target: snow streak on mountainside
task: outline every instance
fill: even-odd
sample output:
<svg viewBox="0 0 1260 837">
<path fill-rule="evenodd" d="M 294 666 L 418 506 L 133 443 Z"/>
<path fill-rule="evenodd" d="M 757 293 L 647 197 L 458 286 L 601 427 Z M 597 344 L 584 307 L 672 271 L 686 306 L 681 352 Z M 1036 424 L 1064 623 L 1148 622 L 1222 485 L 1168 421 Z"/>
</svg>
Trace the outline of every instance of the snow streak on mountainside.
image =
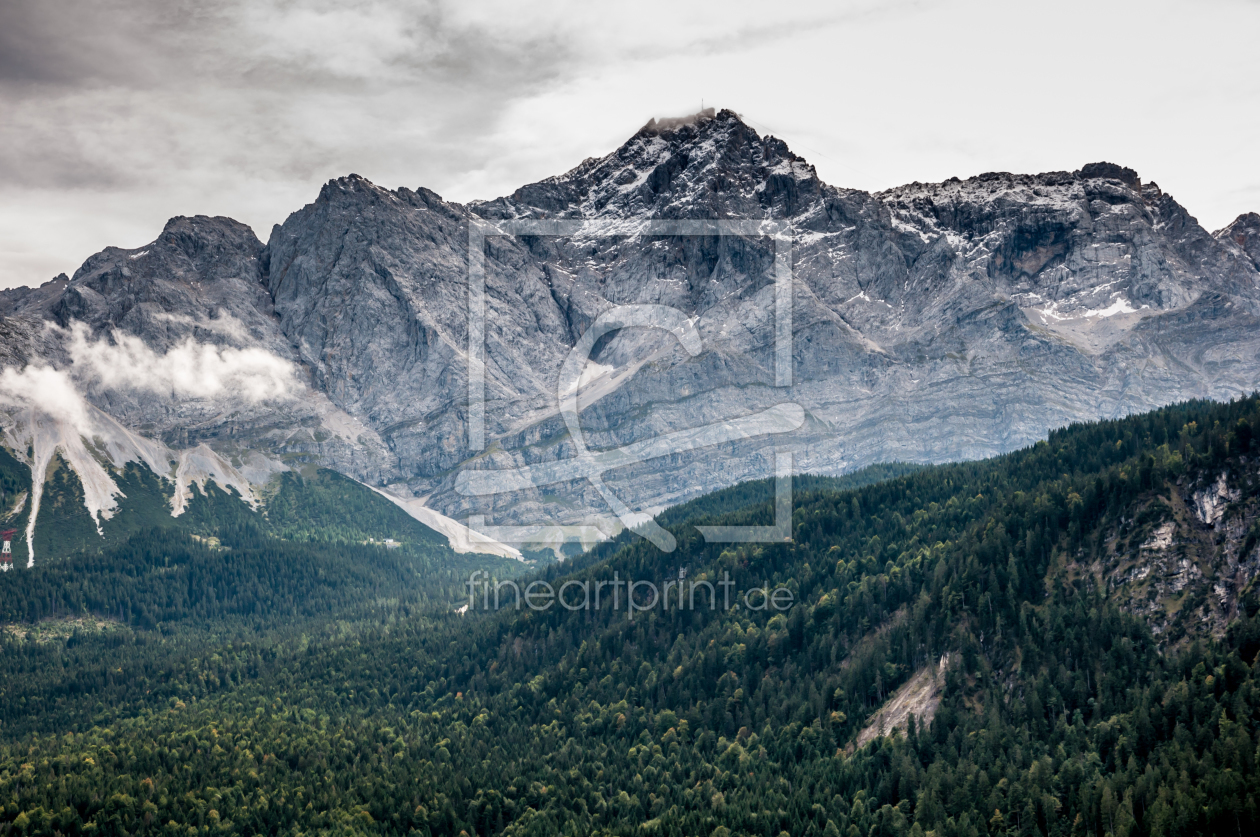
<svg viewBox="0 0 1260 837">
<path fill-rule="evenodd" d="M 740 480 L 772 474 L 776 444 L 792 449 L 799 470 L 837 473 L 882 460 L 938 461 L 986 456 L 1031 442 L 1056 425 L 1125 414 L 1192 397 L 1224 398 L 1252 390 L 1260 379 L 1260 219 L 1250 214 L 1212 236 L 1158 186 L 1107 162 L 1041 175 L 992 174 L 871 194 L 828 186 L 778 139 L 759 136 L 733 113 L 708 111 L 684 119 L 652 121 L 613 153 L 493 201 L 456 205 L 425 189 L 388 191 L 354 175 L 329 182 L 314 201 L 274 229 L 265 248 L 244 226 L 225 218 L 174 218 L 156 242 L 133 252 L 107 248 L 70 278 L 2 294 L 10 318 L 0 324 L 0 358 L 10 365 L 71 363 L 67 343 L 44 328 L 82 323 L 91 339 L 126 349 L 133 337 L 158 354 L 195 342 L 240 352 L 254 347 L 295 368 L 292 397 L 225 405 L 214 397 L 180 397 L 92 378 L 87 399 L 125 425 L 181 451 L 201 445 L 234 462 L 253 452 L 272 462 L 318 462 L 367 483 L 424 498 L 425 507 L 453 519 L 482 514 L 492 526 L 554 522 L 616 528 L 603 497 L 584 481 L 491 497 L 464 497 L 454 487 L 461 468 L 517 468 L 571 458 L 576 448 L 556 402 L 561 364 L 594 319 L 619 304 L 661 304 L 683 312 L 702 338 L 703 351 L 693 357 L 661 330 L 621 329 L 596 342 L 580 395 L 582 432 L 592 450 L 626 446 L 713 422 L 729 422 L 790 401 L 805 407 L 806 423 L 791 434 L 743 439 L 625 467 L 605 475 L 610 489 L 635 510 L 654 509 Z M 578 236 L 492 236 L 485 244 L 487 448 L 473 451 L 468 442 L 468 225 L 524 219 L 566 219 L 590 222 Z M 752 235 L 642 235 L 645 221 L 670 220 L 770 220 L 786 223 L 792 243 L 792 387 L 775 387 L 774 243 Z"/>
</svg>

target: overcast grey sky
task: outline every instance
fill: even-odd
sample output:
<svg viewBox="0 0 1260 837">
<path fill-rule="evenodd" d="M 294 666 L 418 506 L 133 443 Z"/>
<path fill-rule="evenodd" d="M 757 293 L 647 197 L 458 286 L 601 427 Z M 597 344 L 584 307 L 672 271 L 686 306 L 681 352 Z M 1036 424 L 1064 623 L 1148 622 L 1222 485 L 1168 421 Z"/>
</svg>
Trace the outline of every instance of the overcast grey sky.
<svg viewBox="0 0 1260 837">
<path fill-rule="evenodd" d="M 652 116 L 682 115 L 705 105 L 736 109 L 757 129 L 780 136 L 833 184 L 873 190 L 984 172 L 1070 169 L 1104 159 L 1130 166 L 1171 193 L 1212 230 L 1245 211 L 1260 211 L 1260 4 L 1257 0 L 996 2 L 762 3 L 641 0 L 635 3 L 252 0 L 0 0 L 0 286 L 39 284 L 109 244 L 133 248 L 152 240 L 173 214 L 224 214 L 248 222 L 265 241 L 272 225 L 315 197 L 322 181 L 355 171 L 384 186 L 428 186 L 449 199 L 492 198 L 612 150 Z"/>
</svg>

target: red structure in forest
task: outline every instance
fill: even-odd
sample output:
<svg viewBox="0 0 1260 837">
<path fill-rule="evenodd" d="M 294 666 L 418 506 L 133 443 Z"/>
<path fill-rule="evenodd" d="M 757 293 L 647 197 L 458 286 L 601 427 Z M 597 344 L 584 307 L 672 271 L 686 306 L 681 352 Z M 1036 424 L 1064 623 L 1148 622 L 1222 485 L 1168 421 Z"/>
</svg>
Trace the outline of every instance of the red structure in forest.
<svg viewBox="0 0 1260 837">
<path fill-rule="evenodd" d="M 0 531 L 0 539 L 4 543 L 0 549 L 0 571 L 7 571 L 13 568 L 13 562 L 11 545 L 11 541 L 16 532 L 15 529 Z"/>
</svg>

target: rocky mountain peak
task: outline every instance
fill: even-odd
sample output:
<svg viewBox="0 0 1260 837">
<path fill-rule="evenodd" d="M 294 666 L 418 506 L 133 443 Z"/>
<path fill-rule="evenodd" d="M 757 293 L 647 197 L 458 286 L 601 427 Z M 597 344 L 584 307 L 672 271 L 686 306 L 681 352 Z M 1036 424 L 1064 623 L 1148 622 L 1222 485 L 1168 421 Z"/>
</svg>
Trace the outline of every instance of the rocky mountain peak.
<svg viewBox="0 0 1260 837">
<path fill-rule="evenodd" d="M 1260 271 L 1260 214 L 1254 213 L 1245 213 L 1239 217 L 1227 227 L 1217 232 L 1214 236 L 1220 241 L 1237 246 L 1244 252 L 1256 267 Z"/>
<path fill-rule="evenodd" d="M 223 317 L 244 326 L 236 340 L 264 340 L 279 349 L 270 320 L 270 302 L 263 285 L 263 246 L 248 226 L 229 217 L 179 216 L 170 219 L 157 239 L 141 247 L 130 249 L 110 247 L 89 258 L 54 298 L 35 297 L 45 308 L 44 314 L 64 327 L 72 321 L 84 322 L 97 334 L 117 328 L 137 335 L 161 350 L 195 333 L 217 341 L 227 340 L 234 329 L 222 328 Z M 210 321 L 220 321 L 219 327 L 204 328 Z"/>
<path fill-rule="evenodd" d="M 1107 162 L 1098 162 L 1085 165 L 1079 170 L 1078 174 L 1081 178 L 1090 179 L 1110 179 L 1120 181 L 1136 191 L 1140 191 L 1142 187 L 1141 181 L 1137 173 L 1132 169 Z"/>
<path fill-rule="evenodd" d="M 158 239 L 146 247 L 150 255 L 186 260 L 181 278 L 188 282 L 195 275 L 195 281 L 217 281 L 241 275 L 240 264 L 234 263 L 236 255 L 244 255 L 245 260 L 256 262 L 264 247 L 250 227 L 234 219 L 222 216 L 176 216 L 168 221 Z M 147 265 L 142 267 L 141 273 L 153 274 L 158 271 L 146 269 Z M 244 271 L 254 276 L 256 269 Z"/>
<path fill-rule="evenodd" d="M 746 218 L 789 217 L 799 213 L 822 189 L 813 167 L 773 136 L 762 137 L 733 111 L 708 109 L 685 117 L 652 119 L 620 147 L 602 158 L 590 158 L 565 174 L 524 186 L 508 197 L 469 205 L 483 217 L 717 218 L 734 217 Z"/>
<path fill-rule="evenodd" d="M 445 220 L 465 219 L 466 213 L 459 204 L 447 202 L 435 192 L 422 186 L 414 190 L 405 187 L 391 189 L 381 186 L 358 174 L 351 174 L 328 180 L 321 188 L 316 200 L 293 213 L 284 223 L 275 225 L 264 258 L 270 263 L 294 223 L 300 221 L 302 226 L 309 228 L 313 220 L 321 219 L 320 224 L 335 221 L 343 225 L 367 212 L 378 222 L 386 223 L 392 235 L 394 224 L 401 223 L 405 226 L 416 218 L 416 213 L 433 210 Z"/>
<path fill-rule="evenodd" d="M 335 201 L 348 195 L 373 195 L 390 194 L 389 190 L 379 186 L 357 173 L 351 174 L 331 179 L 323 186 L 317 198 L 316 203 Z"/>
<path fill-rule="evenodd" d="M 1255 264 L 1239 252 L 1220 246 L 1182 206 L 1152 183 L 1144 184 L 1134 170 L 1107 162 L 1087 164 L 1077 171 L 1034 174 L 988 173 L 964 180 L 953 178 L 938 184 L 915 183 L 878 193 L 899 225 L 926 233 L 931 241 L 943 241 L 975 270 L 979 266 L 999 297 L 1015 300 L 1039 326 L 1061 334 L 1092 350 L 1111 345 L 1111 340 L 1082 339 L 1076 322 L 1089 324 L 1089 331 L 1099 333 L 1122 321 L 1122 316 L 1145 317 L 1154 312 L 1182 309 L 1196 300 L 1239 297 L 1238 301 L 1248 306 L 1256 272 Z"/>
<path fill-rule="evenodd" d="M 157 239 L 143 246 L 131 249 L 110 247 L 90 257 L 75 273 L 70 282 L 71 287 L 82 285 L 98 288 L 112 281 L 136 288 L 150 281 L 182 283 L 211 282 L 242 274 L 241 260 L 254 263 L 264 247 L 249 226 L 230 218 L 219 216 L 177 216 L 170 219 Z M 256 265 L 243 272 L 250 274 L 258 273 Z"/>
</svg>

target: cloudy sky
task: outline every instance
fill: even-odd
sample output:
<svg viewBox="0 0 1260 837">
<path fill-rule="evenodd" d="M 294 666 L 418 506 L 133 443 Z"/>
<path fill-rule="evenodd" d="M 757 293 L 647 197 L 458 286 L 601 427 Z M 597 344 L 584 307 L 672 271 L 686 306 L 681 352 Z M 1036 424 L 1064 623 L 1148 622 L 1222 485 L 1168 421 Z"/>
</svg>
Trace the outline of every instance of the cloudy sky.
<svg viewBox="0 0 1260 837">
<path fill-rule="evenodd" d="M 704 105 L 732 108 L 759 130 L 782 137 L 830 183 L 873 190 L 984 172 L 1072 169 L 1103 159 L 1131 166 L 1175 196 L 1211 230 L 1260 205 L 1260 4 L 1257 0 L 994 2 L 700 2 L 641 0 L 631 3 L 350 0 L 1 0 L 0 5 L 0 286 L 39 284 L 109 244 L 133 248 L 152 240 L 170 215 L 223 214 L 245 221 L 265 240 L 272 224 L 315 197 L 321 182 L 354 171 L 386 187 L 426 185 L 449 199 L 492 198 L 612 150 L 652 116 L 683 115 Z"/>
</svg>

